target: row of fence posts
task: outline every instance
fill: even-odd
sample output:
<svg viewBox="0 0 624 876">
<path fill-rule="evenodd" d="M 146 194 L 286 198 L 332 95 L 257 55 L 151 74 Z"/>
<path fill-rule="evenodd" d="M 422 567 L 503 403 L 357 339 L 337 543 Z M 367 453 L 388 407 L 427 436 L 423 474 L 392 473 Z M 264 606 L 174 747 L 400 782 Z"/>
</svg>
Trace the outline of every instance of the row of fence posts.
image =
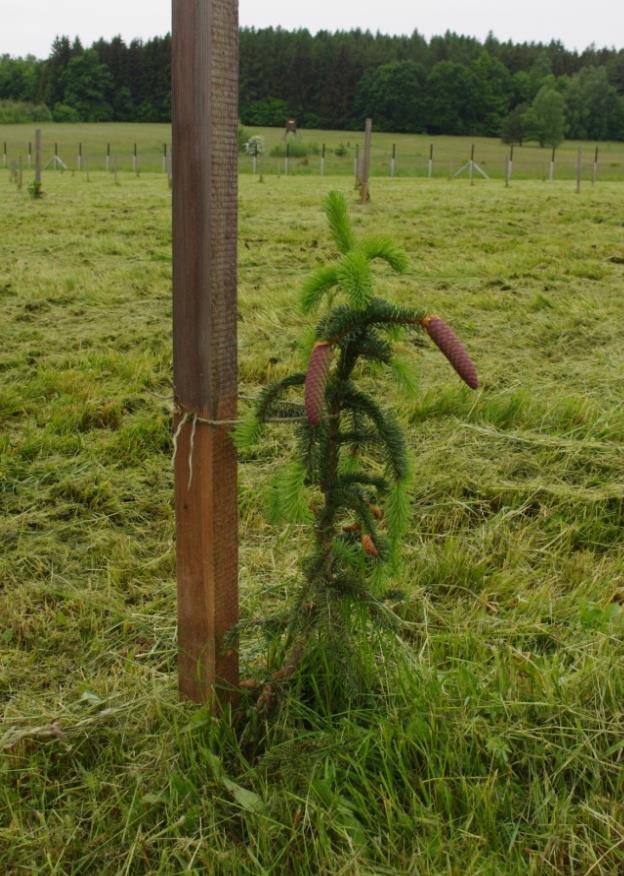
<svg viewBox="0 0 624 876">
<path fill-rule="evenodd" d="M 479 173 L 483 178 L 489 179 L 488 175 L 475 161 L 475 145 L 471 146 L 470 159 L 453 174 L 449 163 L 449 178 L 459 176 L 467 171 L 470 183 L 474 185 L 475 173 Z M 513 176 L 514 146 L 511 145 L 509 153 L 505 160 L 504 175 L 506 188 L 510 185 Z M 170 151 L 166 142 L 163 146 L 162 163 L 162 171 L 166 173 L 171 185 L 172 173 Z M 111 144 L 107 142 L 105 161 L 105 170 L 114 173 L 117 182 L 117 158 L 111 154 Z M 577 192 L 581 189 L 583 150 L 580 146 L 577 152 L 576 170 Z M 77 152 L 77 171 L 87 170 L 87 163 L 83 148 L 83 144 L 79 142 Z M 360 146 L 356 144 L 354 162 L 354 175 L 357 183 L 360 179 L 361 173 Z M 140 163 L 138 146 L 135 142 L 132 155 L 133 173 L 138 177 L 140 173 Z M 599 148 L 596 146 L 592 166 L 591 184 L 596 185 L 598 174 Z M 548 181 L 554 181 L 556 173 L 556 147 L 552 151 L 548 171 Z M 395 177 L 397 169 L 397 146 L 393 143 L 389 171 L 390 177 Z M 66 165 L 60 160 L 58 143 L 54 142 L 53 169 L 67 169 Z M 434 170 L 434 145 L 430 144 L 427 168 L 427 176 L 432 179 Z M 322 143 L 320 159 L 320 175 L 325 176 L 326 146 Z M 284 173 L 288 176 L 290 168 L 290 146 L 287 142 L 284 161 Z M 27 165 L 30 171 L 33 161 L 33 143 L 28 142 Z M 7 142 L 3 143 L 3 165 L 6 169 L 9 165 Z M 37 148 L 41 149 L 41 132 L 38 128 L 35 137 L 35 165 Z M 258 168 L 257 155 L 252 155 L 252 170 L 255 175 Z"/>
<path fill-rule="evenodd" d="M 471 148 L 470 159 L 453 174 L 450 161 L 448 179 L 460 176 L 467 171 L 470 184 L 473 186 L 476 172 L 485 179 L 491 178 L 477 163 L 475 159 L 475 144 Z M 505 159 L 504 170 L 505 186 L 509 187 L 513 176 L 514 148 L 513 143 L 508 154 Z M 356 143 L 353 164 L 353 173 L 357 183 L 360 178 L 360 146 Z M 389 174 L 392 179 L 396 176 L 397 164 L 397 146 L 393 143 L 390 161 Z M 427 166 L 427 178 L 433 178 L 434 168 L 434 145 L 430 144 Z M 577 153 L 577 190 L 580 191 L 582 168 L 583 149 L 579 147 Z M 596 146 L 592 167 L 592 185 L 596 185 L 598 174 L 599 148 Z M 556 166 L 556 147 L 553 147 L 548 172 L 549 181 L 554 181 Z M 325 176 L 326 154 L 326 145 L 322 143 L 320 157 L 320 176 Z M 290 164 L 290 146 L 287 142 L 284 159 L 284 174 L 289 176 Z M 256 174 L 258 170 L 258 157 L 255 153 L 252 157 L 252 174 Z"/>
<path fill-rule="evenodd" d="M 77 146 L 76 167 L 78 171 L 87 170 L 87 163 L 82 142 Z M 105 159 L 105 169 L 109 172 L 114 172 L 116 168 L 116 157 L 112 155 L 111 144 L 107 143 Z M 163 172 L 171 176 L 171 159 L 168 145 L 163 143 L 162 166 Z M 59 157 L 59 147 L 57 142 L 54 142 L 54 157 L 50 162 L 55 170 L 60 169 L 64 170 L 69 169 Z M 138 146 L 136 142 L 133 147 L 132 160 L 133 171 L 136 176 L 140 176 L 140 164 Z M 3 144 L 3 168 L 9 168 L 9 159 L 8 144 L 5 140 Z M 32 169 L 33 159 L 33 143 L 28 141 L 27 162 L 28 169 Z M 41 139 L 41 132 L 39 128 L 35 133 L 35 153 L 37 146 L 37 138 Z M 20 155 L 19 160 L 22 160 Z"/>
</svg>

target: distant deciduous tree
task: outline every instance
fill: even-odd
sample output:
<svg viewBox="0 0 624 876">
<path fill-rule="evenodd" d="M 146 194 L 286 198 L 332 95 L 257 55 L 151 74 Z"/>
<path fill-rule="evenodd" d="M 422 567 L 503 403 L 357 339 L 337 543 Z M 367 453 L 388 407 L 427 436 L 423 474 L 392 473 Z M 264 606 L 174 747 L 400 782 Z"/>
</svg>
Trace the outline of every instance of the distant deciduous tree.
<svg viewBox="0 0 624 876">
<path fill-rule="evenodd" d="M 557 147 L 564 139 L 567 126 L 565 108 L 565 100 L 562 94 L 550 85 L 544 85 L 538 93 L 525 116 L 526 132 L 527 139 L 536 139 L 542 147 L 547 146 Z"/>
</svg>

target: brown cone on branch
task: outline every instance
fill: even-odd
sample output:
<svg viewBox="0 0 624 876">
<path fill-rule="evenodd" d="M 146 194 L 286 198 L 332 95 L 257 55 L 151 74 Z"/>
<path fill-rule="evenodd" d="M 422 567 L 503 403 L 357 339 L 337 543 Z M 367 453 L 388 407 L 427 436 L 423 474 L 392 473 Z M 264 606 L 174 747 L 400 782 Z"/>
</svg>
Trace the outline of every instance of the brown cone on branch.
<svg viewBox="0 0 624 876">
<path fill-rule="evenodd" d="M 376 546 L 370 534 L 363 534 L 361 540 L 362 546 L 367 554 L 376 558 L 380 557 L 379 551 Z"/>
<path fill-rule="evenodd" d="M 476 368 L 463 344 L 444 320 L 437 316 L 432 315 L 424 318 L 422 322 L 423 327 L 431 339 L 438 347 L 464 382 L 471 388 L 476 390 L 480 385 Z"/>
<path fill-rule="evenodd" d="M 304 400 L 306 415 L 309 423 L 314 426 L 319 426 L 321 421 L 332 354 L 332 346 L 327 342 L 318 342 L 314 347 L 311 355 L 305 381 Z"/>
</svg>

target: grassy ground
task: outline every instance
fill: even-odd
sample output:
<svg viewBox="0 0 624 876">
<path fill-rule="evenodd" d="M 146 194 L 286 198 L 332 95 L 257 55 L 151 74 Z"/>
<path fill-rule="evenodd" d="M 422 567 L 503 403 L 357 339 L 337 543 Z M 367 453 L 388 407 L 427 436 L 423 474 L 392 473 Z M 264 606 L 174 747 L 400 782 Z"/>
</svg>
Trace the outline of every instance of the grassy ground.
<svg viewBox="0 0 624 876">
<path fill-rule="evenodd" d="M 0 278 L 3 325 L 0 370 L 0 685 L 4 716 L 0 741 L 0 872 L 8 874 L 388 874 L 621 874 L 624 870 L 624 593 L 622 449 L 624 438 L 624 219 L 621 187 L 607 184 L 575 196 L 569 184 L 450 184 L 443 181 L 376 180 L 370 205 L 352 207 L 359 230 L 386 229 L 405 245 L 412 265 L 406 276 L 381 283 L 390 298 L 444 314 L 460 333 L 479 365 L 484 389 L 472 396 L 433 348 L 412 351 L 423 377 L 419 398 L 401 401 L 389 384 L 378 389 L 407 426 L 419 467 L 402 586 L 408 596 L 392 606 L 406 623 L 400 641 L 370 637 L 361 668 L 369 683 L 352 680 L 339 656 L 319 648 L 314 685 L 293 690 L 277 720 L 267 725 L 244 703 L 240 715 L 220 720 L 177 700 L 170 413 L 170 285 L 169 192 L 161 176 L 80 179 L 58 174 L 45 178 L 46 199 L 35 202 L 0 179 L 4 234 Z M 295 307 L 297 290 L 306 272 L 330 254 L 319 202 L 334 181 L 243 178 L 241 185 L 240 260 L 240 377 L 244 395 L 292 367 L 303 319 Z M 246 618 L 283 603 L 295 587 L 306 534 L 297 527 L 277 533 L 262 521 L 260 496 L 291 443 L 278 425 L 266 447 L 241 463 L 242 599 Z M 256 671 L 268 648 L 260 638 L 246 643 L 242 656 L 246 674 Z"/>
<path fill-rule="evenodd" d="M 131 171 L 134 143 L 138 148 L 140 169 L 153 172 L 162 170 L 163 145 L 171 142 L 171 126 L 152 124 L 104 124 L 58 125 L 42 125 L 45 163 L 54 155 L 54 143 L 58 144 L 59 155 L 71 170 L 77 167 L 78 144 L 82 142 L 84 162 L 92 171 L 105 168 L 106 144 L 111 143 L 111 155 L 115 156 L 119 170 Z M 455 173 L 467 162 L 474 142 L 476 162 L 493 178 L 503 178 L 509 148 L 493 138 L 431 137 L 423 135 L 374 134 L 371 171 L 373 175 L 389 176 L 393 145 L 396 144 L 396 176 L 427 176 L 430 145 L 434 145 L 434 176 L 444 178 Z M 357 132 L 318 131 L 301 131 L 297 139 L 317 150 L 306 157 L 290 159 L 289 173 L 295 175 L 318 175 L 320 171 L 320 152 L 322 145 L 326 145 L 326 175 L 349 175 L 353 173 L 357 146 L 363 149 L 363 133 Z M 624 180 L 624 143 L 579 143 L 571 141 L 562 144 L 557 154 L 556 175 L 559 179 L 575 179 L 578 146 L 583 146 L 584 160 L 583 175 L 590 180 L 595 148 L 599 144 L 599 175 L 605 180 Z M 519 179 L 548 179 L 551 149 L 541 149 L 535 143 L 515 148 L 514 175 Z M 21 157 L 27 162 L 29 142 L 34 142 L 34 125 L 0 125 L 0 145 L 6 142 L 9 160 Z M 266 151 L 259 164 L 259 171 L 270 175 L 284 173 L 284 159 L 269 155 L 275 147 L 284 145 L 283 129 L 248 128 L 249 134 L 258 134 L 265 139 Z M 240 172 L 251 173 L 251 159 L 241 156 Z M 337 156 L 334 151 L 342 146 L 346 154 Z"/>
</svg>

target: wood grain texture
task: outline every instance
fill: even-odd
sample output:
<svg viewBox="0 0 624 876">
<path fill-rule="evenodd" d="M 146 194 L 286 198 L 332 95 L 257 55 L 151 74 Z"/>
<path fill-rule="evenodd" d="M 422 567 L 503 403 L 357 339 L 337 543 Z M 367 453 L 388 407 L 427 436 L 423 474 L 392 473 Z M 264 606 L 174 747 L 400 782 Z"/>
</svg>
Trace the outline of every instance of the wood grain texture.
<svg viewBox="0 0 624 876">
<path fill-rule="evenodd" d="M 212 420 L 232 420 L 236 418 L 237 398 L 236 312 L 238 59 L 238 5 L 236 0 L 173 0 L 173 187 L 174 379 L 177 414 L 176 427 L 187 412 Z M 236 652 L 224 653 L 223 638 L 238 620 L 238 543 L 236 459 L 229 426 L 193 425 L 191 417 L 182 427 L 176 460 L 176 509 L 179 663 L 180 693 L 198 702 L 211 701 L 216 690 L 220 699 L 228 699 L 238 684 L 238 660 Z M 194 430 L 193 478 L 189 488 L 189 453 Z"/>
</svg>

